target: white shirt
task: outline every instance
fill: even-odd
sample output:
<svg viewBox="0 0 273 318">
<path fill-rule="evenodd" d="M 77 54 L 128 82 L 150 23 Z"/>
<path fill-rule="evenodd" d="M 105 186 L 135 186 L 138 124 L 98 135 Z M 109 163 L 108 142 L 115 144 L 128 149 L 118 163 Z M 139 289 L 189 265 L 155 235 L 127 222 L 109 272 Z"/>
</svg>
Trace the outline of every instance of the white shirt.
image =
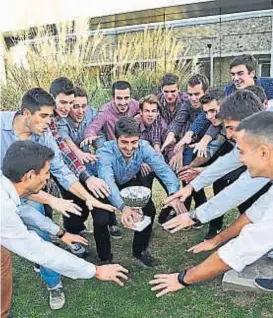
<svg viewBox="0 0 273 318">
<path fill-rule="evenodd" d="M 95 274 L 96 270 L 95 265 L 87 262 L 56 246 L 51 243 L 45 241 L 34 232 L 32 231 L 28 231 L 17 213 L 20 203 L 20 199 L 14 186 L 10 180 L 3 175 L 0 170 L 0 177 L 1 181 L 0 188 L 1 208 L 0 212 L 1 218 L 1 245 L 22 257 L 46 267 L 47 267 L 65 276 L 75 279 L 91 279 Z"/>
<path fill-rule="evenodd" d="M 252 223 L 245 226 L 244 227 L 237 238 L 233 239 L 218 249 L 218 255 L 225 263 L 235 270 L 239 272 L 243 270 L 245 266 L 251 264 L 257 260 L 272 249 L 273 249 L 273 186 L 271 186 L 267 193 L 261 196 L 246 212 L 246 214 Z"/>
</svg>

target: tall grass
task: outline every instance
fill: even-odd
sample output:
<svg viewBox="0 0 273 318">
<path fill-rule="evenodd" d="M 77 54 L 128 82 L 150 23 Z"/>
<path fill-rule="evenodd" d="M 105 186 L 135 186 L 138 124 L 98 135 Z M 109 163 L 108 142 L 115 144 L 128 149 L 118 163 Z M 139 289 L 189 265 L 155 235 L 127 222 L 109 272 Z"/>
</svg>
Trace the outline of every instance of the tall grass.
<svg viewBox="0 0 273 318">
<path fill-rule="evenodd" d="M 196 70 L 197 59 L 188 63 L 180 52 L 187 53 L 187 48 L 183 48 L 183 43 L 176 40 L 173 30 L 160 27 L 152 30 L 146 27 L 143 31 L 114 35 L 107 35 L 99 28 L 90 35 L 88 19 L 80 19 L 70 23 L 62 23 L 57 25 L 53 35 L 52 28 L 43 26 L 36 29 L 34 34 L 30 29 L 15 35 L 20 39 L 16 46 L 24 53 L 20 60 L 14 57 L 14 49 L 6 49 L 5 55 L 6 67 L 6 83 L 1 82 L 2 96 L 2 109 L 16 109 L 24 92 L 31 87 L 42 87 L 48 90 L 51 82 L 56 78 L 62 76 L 68 77 L 76 84 L 85 88 L 88 92 L 90 103 L 98 108 L 110 98 L 110 88 L 113 81 L 120 79 L 128 80 L 132 84 L 134 97 L 139 98 L 145 94 L 158 91 L 160 79 L 166 72 L 173 72 L 179 75 L 182 87 L 191 73 Z"/>
</svg>

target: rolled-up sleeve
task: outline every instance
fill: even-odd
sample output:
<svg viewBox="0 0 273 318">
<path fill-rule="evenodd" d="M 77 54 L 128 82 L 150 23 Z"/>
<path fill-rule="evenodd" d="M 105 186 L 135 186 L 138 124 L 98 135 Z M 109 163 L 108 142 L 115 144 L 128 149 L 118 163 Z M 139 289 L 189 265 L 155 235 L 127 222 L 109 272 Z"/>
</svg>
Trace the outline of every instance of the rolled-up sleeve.
<svg viewBox="0 0 273 318">
<path fill-rule="evenodd" d="M 99 134 L 102 130 L 105 124 L 107 117 L 107 110 L 104 106 L 96 115 L 92 123 L 87 126 L 84 132 L 84 138 L 86 138 L 94 136 L 98 136 Z"/>
<path fill-rule="evenodd" d="M 206 135 L 210 136 L 213 139 L 211 140 L 215 140 L 218 135 L 221 131 L 222 130 L 222 126 L 221 125 L 219 126 L 214 126 L 211 124 L 205 134 Z"/>
</svg>

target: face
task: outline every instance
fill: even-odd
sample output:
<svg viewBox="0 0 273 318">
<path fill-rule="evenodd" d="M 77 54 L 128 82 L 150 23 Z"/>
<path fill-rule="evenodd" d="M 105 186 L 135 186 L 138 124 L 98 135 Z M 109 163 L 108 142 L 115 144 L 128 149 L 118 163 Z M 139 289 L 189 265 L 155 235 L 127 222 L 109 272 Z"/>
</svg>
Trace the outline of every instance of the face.
<svg viewBox="0 0 273 318">
<path fill-rule="evenodd" d="M 238 148 L 240 152 L 240 160 L 243 164 L 247 166 L 251 177 L 262 177 L 273 178 L 273 147 L 263 144 L 258 144 L 252 141 L 254 139 L 246 136 L 244 130 L 242 131 L 236 132 L 236 139 Z"/>
<path fill-rule="evenodd" d="M 220 108 L 220 104 L 219 106 L 216 100 L 214 100 L 209 103 L 205 104 L 203 104 L 203 109 L 206 114 L 206 118 L 211 122 L 213 126 L 217 126 L 221 125 L 221 121 L 222 120 L 218 119 L 218 115 Z"/>
<path fill-rule="evenodd" d="M 187 91 L 189 98 L 190 103 L 193 108 L 200 108 L 201 105 L 200 104 L 199 100 L 204 94 L 205 93 L 203 89 L 202 84 L 198 84 L 192 87 L 188 85 L 187 90 Z"/>
<path fill-rule="evenodd" d="M 229 120 L 224 120 L 224 124 L 226 129 L 227 138 L 229 139 L 236 140 L 235 137 L 235 130 L 239 124 L 240 123 L 239 121 Z"/>
<path fill-rule="evenodd" d="M 146 103 L 143 104 L 143 108 L 144 109 L 140 110 L 140 114 L 145 125 L 147 126 L 151 126 L 154 122 L 156 119 L 158 115 L 158 105 L 156 104 L 152 104 L 144 102 Z"/>
<path fill-rule="evenodd" d="M 53 107 L 51 106 L 42 106 L 40 109 L 33 114 L 28 110 L 26 108 L 23 112 L 23 116 L 24 116 L 26 121 L 25 121 L 28 128 L 31 132 L 31 133 L 35 134 L 39 136 L 43 134 L 48 128 L 50 123 L 53 116 Z"/>
<path fill-rule="evenodd" d="M 254 76 L 255 78 L 255 71 L 253 71 L 249 72 L 246 66 L 247 65 L 239 65 L 231 68 L 230 72 L 232 77 L 232 80 L 235 85 L 237 89 L 243 89 L 249 86 L 255 85 Z"/>
<path fill-rule="evenodd" d="M 42 189 L 43 189 L 49 179 L 50 175 L 50 161 L 46 161 L 45 165 L 44 166 L 37 175 L 34 170 L 29 171 L 28 173 L 27 180 L 28 184 L 27 189 L 28 187 L 28 193 L 33 193 L 33 194 L 37 193 Z"/>
<path fill-rule="evenodd" d="M 134 151 L 138 148 L 139 142 L 139 137 L 137 136 L 131 136 L 121 135 L 117 140 L 118 146 L 120 151 L 125 159 L 128 159 L 132 157 L 134 153 Z"/>
<path fill-rule="evenodd" d="M 56 110 L 57 114 L 61 117 L 66 117 L 68 116 L 72 106 L 73 106 L 74 102 L 74 94 L 68 95 L 63 94 L 65 93 L 62 93 L 58 94 L 55 101 L 56 101 Z"/>
<path fill-rule="evenodd" d="M 121 114 L 126 113 L 129 107 L 129 104 L 131 97 L 129 88 L 122 90 L 115 90 L 115 95 L 113 98 L 114 103 L 118 110 Z"/>
<path fill-rule="evenodd" d="M 74 101 L 74 105 L 72 105 L 69 115 L 73 120 L 75 123 L 79 124 L 84 118 L 86 114 L 87 110 L 87 98 L 85 97 L 75 97 Z"/>
<path fill-rule="evenodd" d="M 167 85 L 163 86 L 162 91 L 164 95 L 164 97 L 167 103 L 171 105 L 175 104 L 177 102 L 179 93 L 179 88 L 178 84 L 174 84 L 172 85 Z"/>
</svg>

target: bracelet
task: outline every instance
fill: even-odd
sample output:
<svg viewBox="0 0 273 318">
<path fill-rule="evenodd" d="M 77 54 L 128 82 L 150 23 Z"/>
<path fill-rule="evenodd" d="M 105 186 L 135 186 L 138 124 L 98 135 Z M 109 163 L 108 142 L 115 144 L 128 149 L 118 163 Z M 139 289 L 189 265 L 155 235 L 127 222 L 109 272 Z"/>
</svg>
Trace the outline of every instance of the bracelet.
<svg viewBox="0 0 273 318">
<path fill-rule="evenodd" d="M 184 281 L 185 275 L 186 277 L 187 272 L 185 269 L 184 271 L 179 273 L 178 278 L 179 283 L 185 287 L 188 287 L 192 285 L 187 283 Z"/>
<path fill-rule="evenodd" d="M 60 229 L 56 235 L 60 240 L 64 235 L 65 235 L 66 231 L 65 229 L 61 228 Z"/>
</svg>

